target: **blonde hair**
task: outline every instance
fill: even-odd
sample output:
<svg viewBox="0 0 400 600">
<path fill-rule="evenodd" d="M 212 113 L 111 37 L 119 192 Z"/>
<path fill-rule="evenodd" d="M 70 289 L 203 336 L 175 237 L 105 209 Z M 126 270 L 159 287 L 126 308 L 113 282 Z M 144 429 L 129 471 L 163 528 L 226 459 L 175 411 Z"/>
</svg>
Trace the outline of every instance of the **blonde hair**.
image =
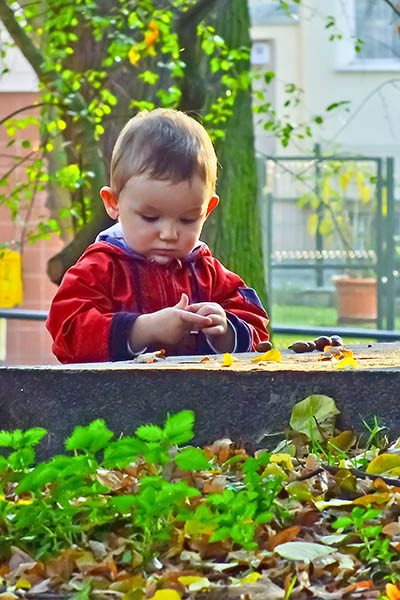
<svg viewBox="0 0 400 600">
<path fill-rule="evenodd" d="M 120 133 L 113 150 L 111 163 L 110 184 L 112 192 L 118 197 L 129 179 L 133 176 L 145 173 L 154 179 L 170 181 L 176 183 L 192 179 L 197 173 L 213 194 L 215 190 L 217 171 L 217 159 L 212 142 L 203 126 L 194 119 L 180 111 L 169 109 L 156 109 L 151 111 L 142 111 L 128 121 Z"/>
</svg>

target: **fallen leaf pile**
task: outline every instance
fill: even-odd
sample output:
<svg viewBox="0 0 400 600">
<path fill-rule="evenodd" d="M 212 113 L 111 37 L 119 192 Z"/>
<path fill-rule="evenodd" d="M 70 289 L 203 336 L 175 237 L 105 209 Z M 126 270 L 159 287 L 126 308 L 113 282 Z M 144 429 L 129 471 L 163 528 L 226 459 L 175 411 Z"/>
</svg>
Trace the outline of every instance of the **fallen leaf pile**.
<svg viewBox="0 0 400 600">
<path fill-rule="evenodd" d="M 3 457 L 1 479 L 3 495 L 0 501 L 1 600 L 75 595 L 80 600 L 113 598 L 127 600 L 273 600 L 400 599 L 400 440 L 390 444 L 377 425 L 364 445 L 351 431 L 335 431 L 335 418 L 339 411 L 331 397 L 311 396 L 294 406 L 286 436 L 274 449 L 258 450 L 252 456 L 225 438 L 202 449 L 189 446 L 178 448 L 188 437 L 184 429 L 190 410 L 168 419 L 164 430 L 154 424 L 137 429 L 136 437 L 109 443 L 110 433 L 100 421 L 87 428 L 78 428 L 66 445 L 70 449 L 89 448 L 85 455 L 75 455 L 88 472 L 76 494 L 65 482 L 73 482 L 80 474 L 74 473 L 63 456 L 33 469 L 22 469 L 24 457 L 9 455 L 7 468 Z M 0 432 L 2 446 L 20 443 L 24 434 Z M 103 436 L 105 461 L 92 472 L 90 465 L 101 446 Z M 57 500 L 52 513 L 45 513 L 46 505 L 53 497 Z M 69 469 L 66 479 L 61 481 L 56 468 Z M 102 520 L 102 506 L 114 507 Z M 128 447 L 138 455 L 132 460 L 127 459 Z M 113 459 L 120 467 L 106 467 Z M 269 350 L 260 360 L 268 360 Z M 166 437 L 176 445 L 166 445 Z M 74 524 L 82 529 L 74 534 Z M 65 514 L 71 509 L 71 519 Z"/>
</svg>

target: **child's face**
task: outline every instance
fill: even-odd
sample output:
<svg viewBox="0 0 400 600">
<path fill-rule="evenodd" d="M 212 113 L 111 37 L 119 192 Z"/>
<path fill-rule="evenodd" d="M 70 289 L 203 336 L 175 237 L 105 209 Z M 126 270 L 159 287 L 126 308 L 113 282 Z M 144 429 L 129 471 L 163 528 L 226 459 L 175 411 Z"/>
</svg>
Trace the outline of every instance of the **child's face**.
<svg viewBox="0 0 400 600">
<path fill-rule="evenodd" d="M 176 183 L 151 179 L 145 174 L 131 177 L 120 194 L 117 203 L 109 188 L 103 188 L 101 193 L 108 213 L 112 218 L 119 218 L 125 239 L 129 247 L 160 264 L 169 264 L 174 258 L 181 258 L 191 252 L 198 241 L 204 223 L 208 215 L 218 202 L 218 196 L 210 196 L 206 185 L 197 174 L 192 180 Z M 112 210 L 110 213 L 110 198 L 106 197 L 111 194 Z"/>
</svg>

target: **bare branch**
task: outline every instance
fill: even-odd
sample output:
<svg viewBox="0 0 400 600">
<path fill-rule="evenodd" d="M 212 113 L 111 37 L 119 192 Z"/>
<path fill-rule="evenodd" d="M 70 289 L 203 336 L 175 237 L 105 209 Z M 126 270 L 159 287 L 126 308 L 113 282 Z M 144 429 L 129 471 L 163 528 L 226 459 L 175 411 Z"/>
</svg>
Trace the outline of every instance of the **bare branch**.
<svg viewBox="0 0 400 600">
<path fill-rule="evenodd" d="M 388 4 L 395 14 L 400 17 L 400 9 L 390 0 L 384 0 L 385 3 Z"/>
<path fill-rule="evenodd" d="M 37 103 L 25 106 L 12 112 L 5 117 L 1 119 L 0 120 L 0 126 L 6 121 L 16 115 L 27 110 L 35 108 L 38 108 L 45 105 L 52 105 L 51 103 L 47 103 L 41 102 L 42 103 Z"/>
</svg>

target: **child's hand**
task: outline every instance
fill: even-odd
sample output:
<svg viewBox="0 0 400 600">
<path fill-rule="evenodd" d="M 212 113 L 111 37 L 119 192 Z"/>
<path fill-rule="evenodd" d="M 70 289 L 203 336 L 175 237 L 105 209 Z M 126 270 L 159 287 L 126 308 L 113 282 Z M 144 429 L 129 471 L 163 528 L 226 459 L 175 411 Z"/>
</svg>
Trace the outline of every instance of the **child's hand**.
<svg viewBox="0 0 400 600">
<path fill-rule="evenodd" d="M 194 330 L 199 330 L 212 325 L 212 319 L 206 315 L 200 314 L 186 310 L 189 302 L 187 294 L 182 294 L 180 301 L 175 306 L 170 307 L 151 313 L 140 315 L 136 320 L 131 333 L 129 343 L 133 352 L 140 351 L 151 344 L 172 345 L 179 343 L 187 334 Z"/>
<path fill-rule="evenodd" d="M 220 352 L 232 351 L 234 343 L 234 335 L 232 330 L 228 325 L 225 311 L 218 303 L 210 302 L 202 302 L 186 306 L 185 311 L 199 315 L 206 316 L 211 319 L 211 323 L 208 325 L 201 326 L 201 329 L 204 334 L 210 341 L 213 347 Z"/>
</svg>

